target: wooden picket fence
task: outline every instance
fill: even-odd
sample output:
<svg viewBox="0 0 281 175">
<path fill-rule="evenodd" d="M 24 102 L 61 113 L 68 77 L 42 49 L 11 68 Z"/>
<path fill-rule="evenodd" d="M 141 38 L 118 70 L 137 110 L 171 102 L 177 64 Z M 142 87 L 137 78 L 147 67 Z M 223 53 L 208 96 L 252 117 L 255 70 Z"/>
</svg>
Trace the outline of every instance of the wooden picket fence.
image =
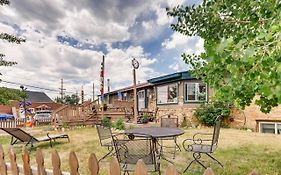
<svg viewBox="0 0 281 175">
<path fill-rule="evenodd" d="M 10 120 L 6 121 L 0 121 L 0 127 L 3 128 L 11 128 L 21 126 L 25 125 L 24 124 L 24 122 L 19 120 Z"/>
<path fill-rule="evenodd" d="M 10 147 L 8 156 L 9 154 L 10 163 L 6 163 L 4 157 L 4 151 L 2 146 L 0 143 L 0 175 L 6 175 L 10 174 L 17 175 L 21 174 L 28 175 L 70 175 L 79 175 L 79 165 L 77 157 L 75 152 L 70 152 L 69 157 L 69 168 L 70 172 L 61 172 L 61 163 L 60 158 L 56 150 L 53 151 L 51 156 L 53 169 L 46 169 L 44 165 L 44 160 L 42 152 L 38 148 L 35 155 L 37 166 L 30 166 L 30 160 L 29 153 L 25 147 L 23 147 L 22 154 L 22 159 L 23 165 L 18 165 L 16 155 L 12 146 Z M 93 152 L 88 159 L 88 167 L 90 175 L 99 175 L 99 166 L 98 161 L 96 156 Z M 109 171 L 108 175 L 121 175 L 122 173 L 120 167 L 116 158 L 114 157 L 110 163 Z M 139 160 L 136 165 L 134 175 L 147 175 L 148 173 L 145 165 L 143 161 Z M 164 172 L 164 175 L 179 175 L 174 165 L 170 164 Z M 214 175 L 212 168 L 208 168 L 204 171 L 203 175 Z M 248 175 L 256 175 L 258 174 L 254 171 Z"/>
</svg>

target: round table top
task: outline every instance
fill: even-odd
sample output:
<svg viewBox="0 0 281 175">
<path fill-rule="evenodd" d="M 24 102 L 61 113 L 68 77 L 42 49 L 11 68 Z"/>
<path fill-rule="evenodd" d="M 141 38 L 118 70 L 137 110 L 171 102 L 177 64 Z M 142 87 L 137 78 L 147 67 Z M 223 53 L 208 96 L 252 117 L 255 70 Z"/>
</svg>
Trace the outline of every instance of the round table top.
<svg viewBox="0 0 281 175">
<path fill-rule="evenodd" d="M 143 127 L 139 128 L 135 128 L 127 130 L 125 130 L 125 134 L 129 135 L 130 134 L 136 135 L 137 136 L 138 134 L 143 135 L 148 135 L 154 138 L 161 138 L 177 136 L 184 134 L 184 131 L 181 129 L 177 128 L 159 127 Z"/>
</svg>

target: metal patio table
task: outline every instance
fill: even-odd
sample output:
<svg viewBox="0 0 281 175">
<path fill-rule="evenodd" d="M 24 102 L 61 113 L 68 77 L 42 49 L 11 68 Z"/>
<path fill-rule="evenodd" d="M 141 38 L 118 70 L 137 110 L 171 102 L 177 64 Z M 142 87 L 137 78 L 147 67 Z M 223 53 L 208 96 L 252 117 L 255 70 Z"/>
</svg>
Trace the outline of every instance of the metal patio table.
<svg viewBox="0 0 281 175">
<path fill-rule="evenodd" d="M 139 127 L 141 128 L 136 128 L 125 130 L 125 132 L 124 133 L 129 136 L 130 139 L 134 139 L 132 138 L 137 137 L 151 136 L 154 147 L 154 151 L 157 153 L 158 153 L 157 146 L 159 138 L 160 139 L 179 136 L 185 133 L 184 132 L 182 129 L 177 128 L 159 127 Z M 160 153 L 160 157 L 172 163 L 174 163 L 167 159 Z"/>
</svg>

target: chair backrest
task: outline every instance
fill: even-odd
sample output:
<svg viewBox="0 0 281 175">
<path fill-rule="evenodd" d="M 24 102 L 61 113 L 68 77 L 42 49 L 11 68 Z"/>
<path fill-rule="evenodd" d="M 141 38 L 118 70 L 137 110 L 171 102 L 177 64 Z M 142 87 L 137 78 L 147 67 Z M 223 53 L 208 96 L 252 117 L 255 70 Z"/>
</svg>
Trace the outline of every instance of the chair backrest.
<svg viewBox="0 0 281 175">
<path fill-rule="evenodd" d="M 142 159 L 146 165 L 149 171 L 158 171 L 157 163 L 156 160 L 155 153 L 153 150 L 153 144 L 152 139 L 151 137 L 143 138 L 138 138 L 134 137 L 133 139 L 117 139 L 117 137 L 113 137 L 113 141 L 118 161 L 119 162 L 121 167 L 127 167 L 129 168 L 125 170 L 128 171 L 132 171 L 134 170 L 133 166 L 134 167 L 139 159 Z"/>
<path fill-rule="evenodd" d="M 167 115 L 163 116 L 162 116 L 160 120 L 160 126 L 162 127 L 177 128 L 178 126 L 178 116 L 170 114 Z"/>
<path fill-rule="evenodd" d="M 0 128 L 4 131 L 8 133 L 14 137 L 22 142 L 29 142 L 33 140 L 34 141 L 38 141 L 37 139 L 23 130 L 19 128 Z"/>
<path fill-rule="evenodd" d="M 221 122 L 222 116 L 218 116 L 215 121 L 213 134 L 212 143 L 212 147 L 217 145 L 218 144 L 219 134 L 220 134 Z"/>
<path fill-rule="evenodd" d="M 108 146 L 108 144 L 112 144 L 112 133 L 110 128 L 108 127 L 106 127 L 102 125 L 96 125 L 97 131 L 99 138 L 101 146 Z"/>
</svg>

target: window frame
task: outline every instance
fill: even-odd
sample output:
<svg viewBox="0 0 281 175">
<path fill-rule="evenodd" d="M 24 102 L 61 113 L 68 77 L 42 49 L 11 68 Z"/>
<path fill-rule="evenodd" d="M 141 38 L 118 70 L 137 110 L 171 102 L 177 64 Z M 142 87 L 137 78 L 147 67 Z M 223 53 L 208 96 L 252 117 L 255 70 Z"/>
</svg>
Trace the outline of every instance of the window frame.
<svg viewBox="0 0 281 175">
<path fill-rule="evenodd" d="M 178 104 L 179 98 L 179 86 L 178 82 L 173 82 L 175 83 L 164 84 L 156 86 L 156 104 L 159 105 L 167 105 L 174 104 Z M 176 85 L 177 90 L 176 91 L 176 98 L 177 96 L 176 102 L 169 102 L 159 103 L 158 100 L 158 88 L 161 87 L 168 86 L 171 85 Z M 167 92 L 168 94 L 168 91 Z"/>
<path fill-rule="evenodd" d="M 262 132 L 262 124 L 274 124 L 274 132 L 275 130 L 274 134 L 278 135 L 278 125 L 281 125 L 281 121 L 277 122 L 279 121 L 273 122 L 265 121 L 263 121 L 259 122 L 259 126 L 258 124 L 259 128 L 259 133 L 270 134 L 272 133 L 266 133 Z M 280 136 L 281 134 L 281 133 L 279 134 Z M 281 132 L 281 129 L 280 130 Z"/>
<path fill-rule="evenodd" d="M 184 94 L 183 92 L 184 96 L 184 103 L 198 103 L 207 102 L 208 100 L 208 96 L 209 92 L 208 89 L 208 85 L 206 83 L 200 82 L 184 82 L 184 86 L 183 88 Z M 188 90 L 188 85 L 190 85 L 191 84 L 195 84 L 195 100 L 188 100 L 187 97 L 188 93 L 187 88 Z M 199 85 L 201 84 L 205 84 L 206 90 L 206 95 L 205 100 L 198 100 Z"/>
</svg>

